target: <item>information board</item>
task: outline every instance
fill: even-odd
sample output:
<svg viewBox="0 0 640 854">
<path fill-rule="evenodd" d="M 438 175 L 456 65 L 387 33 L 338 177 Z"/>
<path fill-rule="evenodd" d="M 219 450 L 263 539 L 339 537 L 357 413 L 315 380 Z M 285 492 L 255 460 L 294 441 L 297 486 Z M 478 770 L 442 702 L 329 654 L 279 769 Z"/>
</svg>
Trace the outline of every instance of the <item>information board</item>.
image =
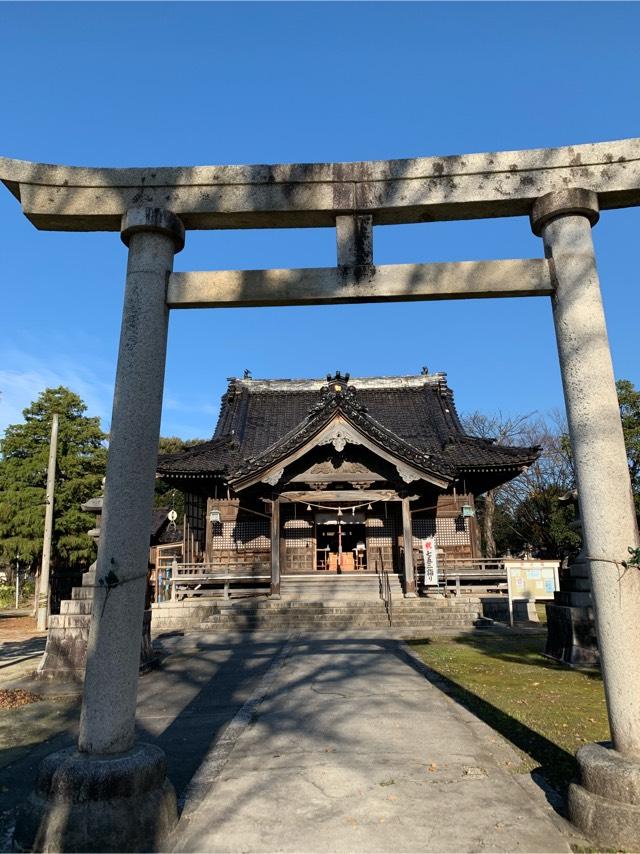
<svg viewBox="0 0 640 854">
<path fill-rule="evenodd" d="M 559 589 L 559 561 L 543 560 L 519 560 L 511 562 L 506 559 L 504 563 L 507 575 L 510 625 L 513 625 L 513 600 L 533 602 L 537 600 L 553 600 L 554 592 Z"/>
</svg>

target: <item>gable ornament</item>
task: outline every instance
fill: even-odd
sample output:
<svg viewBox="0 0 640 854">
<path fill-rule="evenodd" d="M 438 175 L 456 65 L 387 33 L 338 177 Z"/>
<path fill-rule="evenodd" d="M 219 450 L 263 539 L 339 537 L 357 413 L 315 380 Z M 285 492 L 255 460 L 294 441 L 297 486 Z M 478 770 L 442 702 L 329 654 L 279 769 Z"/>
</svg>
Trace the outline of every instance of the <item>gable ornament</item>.
<svg viewBox="0 0 640 854">
<path fill-rule="evenodd" d="M 396 464 L 396 469 L 398 473 L 402 480 L 406 483 L 410 483 L 416 480 L 420 479 L 418 474 L 415 473 L 414 470 L 406 466 L 400 464 Z"/>
<path fill-rule="evenodd" d="M 261 479 L 263 482 L 271 486 L 275 486 L 280 480 L 284 472 L 284 468 L 283 467 L 274 471 L 270 474 Z"/>
<path fill-rule="evenodd" d="M 328 444 L 332 444 L 335 450 L 339 453 L 343 451 L 347 443 L 356 444 L 361 444 L 359 437 L 348 425 L 342 424 L 328 431 L 318 444 L 323 445 Z"/>
</svg>

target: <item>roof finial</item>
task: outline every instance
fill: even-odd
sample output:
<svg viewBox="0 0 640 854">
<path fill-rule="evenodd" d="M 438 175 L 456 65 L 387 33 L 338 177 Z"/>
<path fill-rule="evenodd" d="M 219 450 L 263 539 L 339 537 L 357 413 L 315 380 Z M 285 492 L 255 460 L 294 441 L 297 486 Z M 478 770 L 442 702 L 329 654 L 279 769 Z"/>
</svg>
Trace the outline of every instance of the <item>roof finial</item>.
<svg viewBox="0 0 640 854">
<path fill-rule="evenodd" d="M 347 384 L 349 382 L 350 374 L 351 373 L 347 372 L 343 375 L 341 371 L 337 370 L 333 375 L 329 373 L 327 375 L 327 382 L 330 383 L 334 382 L 343 383 Z"/>
<path fill-rule="evenodd" d="M 252 374 L 251 370 L 245 368 L 243 374 L 243 379 L 252 379 Z"/>
<path fill-rule="evenodd" d="M 422 366 L 421 373 L 423 375 L 427 375 L 429 374 L 429 370 L 427 366 Z"/>
</svg>

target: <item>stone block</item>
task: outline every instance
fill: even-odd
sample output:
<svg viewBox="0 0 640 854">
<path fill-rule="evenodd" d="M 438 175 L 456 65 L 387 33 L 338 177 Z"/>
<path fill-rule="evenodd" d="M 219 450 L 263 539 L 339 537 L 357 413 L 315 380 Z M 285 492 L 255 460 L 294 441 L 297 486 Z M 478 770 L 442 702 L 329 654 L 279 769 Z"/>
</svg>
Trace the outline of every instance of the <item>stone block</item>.
<svg viewBox="0 0 640 854">
<path fill-rule="evenodd" d="M 579 782 L 570 784 L 568 799 L 569 814 L 572 821 L 583 833 L 600 846 L 617 850 L 640 851 L 640 762 L 623 756 L 609 746 L 601 744 L 588 744 L 579 749 L 576 756 L 579 770 Z"/>
<path fill-rule="evenodd" d="M 572 607 L 591 607 L 592 603 L 591 592 L 575 591 L 571 591 L 557 591 L 554 595 L 554 602 L 558 605 Z"/>
<path fill-rule="evenodd" d="M 91 618 L 92 599 L 81 599 L 64 600 L 61 604 L 61 613 L 50 617 L 47 641 L 44 654 L 34 675 L 38 679 L 61 682 L 82 682 L 84 678 L 88 640 Z M 143 630 L 141 640 L 140 671 L 144 672 L 157 664 L 157 656 L 152 647 L 150 632 L 151 628 L 151 611 L 144 611 Z M 84 588 L 74 588 L 75 592 Z"/>
<path fill-rule="evenodd" d="M 599 656 L 593 612 L 592 608 L 559 605 L 555 602 L 546 604 L 547 622 L 547 637 L 545 654 L 559 661 L 578 667 L 593 667 L 599 665 Z"/>
<path fill-rule="evenodd" d="M 88 637 L 88 632 L 81 628 L 63 628 L 57 629 L 50 626 L 45 652 L 35 675 L 39 679 L 64 682 L 81 682 L 83 678 Z"/>
<path fill-rule="evenodd" d="M 49 622 L 50 628 L 58 629 L 69 628 L 83 628 L 88 631 L 90 625 L 91 617 L 90 615 L 74 614 L 65 614 L 61 613 L 57 615 L 51 615 Z"/>
<path fill-rule="evenodd" d="M 93 600 L 92 598 L 85 598 L 81 599 L 61 600 L 60 607 L 60 615 L 91 615 Z"/>
<path fill-rule="evenodd" d="M 165 840 L 177 821 L 176 793 L 166 776 L 166 762 L 164 754 L 158 747 L 140 743 L 126 753 L 99 756 L 80 752 L 71 748 L 54 753 L 45 758 L 40 766 L 34 790 L 19 810 L 14 837 L 14 850 L 50 852 L 140 852 L 165 850 Z"/>
<path fill-rule="evenodd" d="M 585 562 L 579 562 L 571 565 L 568 569 L 569 577 L 572 578 L 590 578 L 588 564 Z"/>
</svg>

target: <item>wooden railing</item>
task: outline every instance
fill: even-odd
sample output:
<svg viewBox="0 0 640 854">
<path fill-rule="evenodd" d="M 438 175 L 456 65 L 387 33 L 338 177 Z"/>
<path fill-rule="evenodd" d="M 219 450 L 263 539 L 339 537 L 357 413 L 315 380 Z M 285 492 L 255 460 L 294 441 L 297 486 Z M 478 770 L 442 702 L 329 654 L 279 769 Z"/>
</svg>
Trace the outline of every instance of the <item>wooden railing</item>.
<svg viewBox="0 0 640 854">
<path fill-rule="evenodd" d="M 174 561 L 172 567 L 172 576 L 170 580 L 171 590 L 171 598 L 175 600 L 190 595 L 202 595 L 203 586 L 210 587 L 222 586 L 225 600 L 229 598 L 231 585 L 245 586 L 247 582 L 255 581 L 263 584 L 271 580 L 270 565 L 264 562 L 258 562 L 251 564 L 240 562 L 236 564 L 228 563 L 223 567 L 218 563 L 180 563 Z"/>
<path fill-rule="evenodd" d="M 390 626 L 393 624 L 393 607 L 392 596 L 389 573 L 384 567 L 384 562 L 382 549 L 378 547 L 374 552 L 374 566 L 378 577 L 380 598 L 382 599 Z"/>
<path fill-rule="evenodd" d="M 468 581 L 470 589 L 473 585 L 482 586 L 484 582 L 488 583 L 499 592 L 506 591 L 507 573 L 505 565 L 505 558 L 454 557 L 438 555 L 438 567 L 440 578 L 439 586 L 444 588 L 445 596 L 453 585 L 456 595 L 460 595 L 462 586 Z M 422 560 L 421 552 L 414 549 L 414 564 L 416 568 L 416 582 L 422 577 L 424 572 L 422 568 L 418 569 L 417 559 Z"/>
<path fill-rule="evenodd" d="M 487 573 L 506 573 L 504 564 L 505 558 L 488 558 L 456 557 L 448 556 L 440 558 L 439 564 L 451 571 L 461 571 L 472 570 Z"/>
</svg>

